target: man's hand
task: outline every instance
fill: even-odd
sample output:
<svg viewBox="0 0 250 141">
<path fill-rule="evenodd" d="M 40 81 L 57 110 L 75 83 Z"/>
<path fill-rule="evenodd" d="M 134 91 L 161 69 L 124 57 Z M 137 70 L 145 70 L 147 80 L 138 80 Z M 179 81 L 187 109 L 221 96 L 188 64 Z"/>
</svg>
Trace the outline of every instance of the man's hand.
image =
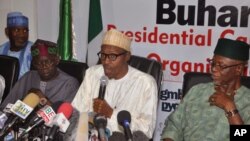
<svg viewBox="0 0 250 141">
<path fill-rule="evenodd" d="M 100 100 L 102 99 L 95 98 L 93 101 L 93 106 L 94 112 L 104 115 L 109 118 L 112 116 L 113 110 L 105 100 Z"/>
<path fill-rule="evenodd" d="M 210 105 L 213 105 L 218 107 L 226 111 L 231 110 L 236 108 L 234 101 L 234 94 L 230 95 L 227 94 L 225 88 L 221 86 L 219 86 L 215 88 L 216 92 L 212 95 L 209 98 Z"/>
</svg>

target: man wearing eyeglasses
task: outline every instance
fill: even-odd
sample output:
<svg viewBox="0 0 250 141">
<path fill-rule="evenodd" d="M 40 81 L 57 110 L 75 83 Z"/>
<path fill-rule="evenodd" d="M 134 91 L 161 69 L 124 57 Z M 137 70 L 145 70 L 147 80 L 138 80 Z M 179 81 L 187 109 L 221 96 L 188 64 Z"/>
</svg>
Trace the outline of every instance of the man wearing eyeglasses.
<svg viewBox="0 0 250 141">
<path fill-rule="evenodd" d="M 237 125 L 250 124 L 250 89 L 242 85 L 240 80 L 244 72 L 244 69 L 248 62 L 249 56 L 249 45 L 244 42 L 240 41 L 222 38 L 223 39 L 219 39 L 215 49 L 213 58 L 209 61 L 211 65 L 211 71 L 213 82 L 201 84 L 192 87 L 186 95 L 178 107 L 166 120 L 161 139 L 164 141 L 183 141 L 181 140 L 190 141 L 230 141 L 229 129 L 230 125 Z"/>
<path fill-rule="evenodd" d="M 10 40 L 4 43 L 5 44 L 0 45 L 0 54 L 14 57 L 18 58 L 20 66 L 19 78 L 25 74 L 26 72 L 30 70 L 30 66 L 32 58 L 31 53 L 31 45 L 34 43 L 30 41 L 28 41 L 29 35 L 29 25 L 28 18 L 25 16 L 20 12 L 9 12 L 7 16 L 7 26 L 5 29 L 5 33 L 6 35 L 9 39 Z M 5 66 L 0 66 L 3 67 Z"/>
<path fill-rule="evenodd" d="M 101 64 L 90 67 L 86 72 L 83 83 L 81 85 L 73 101 L 73 105 L 81 112 L 94 112 L 98 114 L 104 115 L 108 120 L 107 127 L 111 132 L 123 132 L 122 127 L 118 125 L 117 119 L 117 115 L 120 111 L 125 110 L 129 111 L 131 115 L 131 128 L 132 132 L 138 130 L 142 131 L 148 138 L 152 138 L 153 132 L 155 127 L 156 119 L 157 95 L 157 86 L 156 82 L 153 77 L 132 67 L 128 64 L 131 54 L 131 39 L 124 34 L 114 29 L 113 29 L 106 32 L 103 38 L 100 52 L 97 54 L 100 58 Z M 100 80 L 103 76 L 107 76 L 108 80 L 107 81 L 105 94 L 103 99 L 98 98 L 100 84 Z"/>
<path fill-rule="evenodd" d="M 55 103 L 59 101 L 64 102 L 72 102 L 79 87 L 79 83 L 77 79 L 69 75 L 61 70 L 57 67 L 59 63 L 60 59 L 59 55 L 57 53 L 57 46 L 55 43 L 45 40 L 37 39 L 35 43 L 32 45 L 31 49 L 32 57 L 33 55 L 32 63 L 35 69 L 29 71 L 22 77 L 18 80 L 7 96 L 1 104 L 0 107 L 1 110 L 6 107 L 6 105 L 10 103 L 14 104 L 18 99 L 22 99 L 28 94 L 29 90 L 34 89 L 40 89 L 43 94 L 51 103 Z M 40 128 L 41 126 L 38 127 L 39 130 L 33 130 L 35 135 L 41 137 L 43 132 L 39 132 L 45 130 Z M 64 140 L 68 140 L 68 138 L 71 138 L 71 130 L 70 130 L 63 135 Z M 72 125 L 74 128 L 76 122 L 72 121 L 74 119 L 71 119 L 69 129 L 72 129 Z M 73 115 L 77 114 L 76 109 Z M 58 136 L 56 137 L 61 138 L 62 136 Z M 47 130 L 49 128 L 44 128 Z M 33 99 L 28 99 L 31 100 Z"/>
<path fill-rule="evenodd" d="M 33 44 L 31 49 L 33 58 L 32 63 L 35 69 L 36 70 L 31 70 L 18 80 L 6 98 L 0 106 L 0 108 L 4 108 L 8 103 L 15 103 L 16 100 L 24 98 L 25 96 L 31 88 L 35 88 L 40 89 L 47 98 L 53 103 L 57 101 L 64 101 L 71 102 L 75 95 L 79 86 L 79 82 L 73 77 L 60 70 L 57 66 L 59 63 L 60 59 L 57 53 L 57 46 L 55 43 L 45 40 L 37 39 L 37 41 Z"/>
</svg>

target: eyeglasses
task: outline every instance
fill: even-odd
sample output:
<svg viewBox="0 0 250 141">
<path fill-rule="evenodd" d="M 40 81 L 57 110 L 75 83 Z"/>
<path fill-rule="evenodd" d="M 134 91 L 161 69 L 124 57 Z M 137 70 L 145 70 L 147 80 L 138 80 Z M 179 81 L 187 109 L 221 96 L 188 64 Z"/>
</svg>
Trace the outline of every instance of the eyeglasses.
<svg viewBox="0 0 250 141">
<path fill-rule="evenodd" d="M 43 61 L 34 61 L 33 64 L 35 67 L 41 69 L 39 68 L 44 68 L 51 67 L 54 63 L 54 61 L 52 60 L 45 60 Z"/>
<path fill-rule="evenodd" d="M 119 54 L 107 54 L 99 52 L 98 54 L 97 52 L 98 57 L 102 60 L 105 60 L 107 58 L 112 61 L 115 61 L 117 58 L 118 57 L 127 53 L 128 52 L 124 52 Z"/>
<path fill-rule="evenodd" d="M 222 65 L 215 62 L 214 60 L 210 59 L 208 61 L 211 66 L 211 70 L 213 68 L 219 69 L 217 70 L 222 70 L 233 67 L 241 65 L 245 64 L 244 63 L 240 63 L 231 65 Z"/>
</svg>

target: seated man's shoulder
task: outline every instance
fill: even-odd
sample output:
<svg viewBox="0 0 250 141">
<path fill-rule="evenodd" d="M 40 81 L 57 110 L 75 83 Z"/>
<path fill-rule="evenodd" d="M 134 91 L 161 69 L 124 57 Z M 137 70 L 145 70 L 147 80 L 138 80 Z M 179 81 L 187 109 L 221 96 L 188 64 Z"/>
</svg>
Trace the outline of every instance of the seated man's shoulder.
<svg viewBox="0 0 250 141">
<path fill-rule="evenodd" d="M 208 82 L 206 83 L 202 83 L 196 84 L 191 87 L 190 88 L 186 94 L 185 93 L 185 97 L 190 97 L 195 98 L 197 97 L 197 93 L 199 93 L 199 95 L 204 94 L 206 95 L 209 94 L 209 96 L 212 90 L 213 92 L 214 86 L 212 82 Z M 186 96 L 187 95 L 189 96 Z"/>
<path fill-rule="evenodd" d="M 30 53 L 31 56 L 31 48 L 34 43 L 30 41 L 29 40 L 26 46 L 26 50 L 25 48 L 26 52 Z"/>
<path fill-rule="evenodd" d="M 89 67 L 87 70 L 88 71 L 97 71 L 103 69 L 102 65 L 100 64 L 96 65 L 94 65 Z"/>
<path fill-rule="evenodd" d="M 97 65 L 91 66 L 86 70 L 86 75 L 90 74 L 91 75 L 97 74 L 99 76 L 102 71 L 103 73 L 103 68 L 101 64 Z"/>
<path fill-rule="evenodd" d="M 5 49 L 8 45 L 7 46 L 7 42 L 6 42 L 2 44 L 0 44 L 0 55 L 4 55 L 5 53 Z"/>
<path fill-rule="evenodd" d="M 152 75 L 151 75 L 136 68 L 132 67 L 130 67 L 131 73 L 133 76 L 134 77 L 137 79 L 141 79 L 149 81 L 155 81 L 155 80 Z"/>
<path fill-rule="evenodd" d="M 194 89 L 204 89 L 213 88 L 213 86 L 214 86 L 212 82 L 208 82 L 204 83 L 200 83 L 196 84 L 191 88 Z"/>
<path fill-rule="evenodd" d="M 34 78 L 35 77 L 39 77 L 39 75 L 37 71 L 35 70 L 32 70 L 28 71 L 25 73 L 24 74 L 19 80 L 24 79 L 30 78 L 30 77 Z"/>
<path fill-rule="evenodd" d="M 58 78 L 59 79 L 63 79 L 65 81 L 78 81 L 76 78 L 67 73 L 62 70 L 59 71 L 60 74 Z"/>
<path fill-rule="evenodd" d="M 27 46 L 25 47 L 31 48 L 31 47 L 34 43 L 32 41 L 28 41 Z"/>
</svg>

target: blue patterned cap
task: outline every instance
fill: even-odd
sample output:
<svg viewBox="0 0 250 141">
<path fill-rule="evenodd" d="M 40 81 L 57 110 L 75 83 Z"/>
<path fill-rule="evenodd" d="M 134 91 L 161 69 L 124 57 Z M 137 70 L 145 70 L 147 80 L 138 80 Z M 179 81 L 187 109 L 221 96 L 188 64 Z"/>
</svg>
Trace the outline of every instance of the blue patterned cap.
<svg viewBox="0 0 250 141">
<path fill-rule="evenodd" d="M 25 16 L 20 12 L 11 12 L 7 14 L 7 27 L 11 27 L 20 26 L 28 27 L 28 18 Z"/>
</svg>

